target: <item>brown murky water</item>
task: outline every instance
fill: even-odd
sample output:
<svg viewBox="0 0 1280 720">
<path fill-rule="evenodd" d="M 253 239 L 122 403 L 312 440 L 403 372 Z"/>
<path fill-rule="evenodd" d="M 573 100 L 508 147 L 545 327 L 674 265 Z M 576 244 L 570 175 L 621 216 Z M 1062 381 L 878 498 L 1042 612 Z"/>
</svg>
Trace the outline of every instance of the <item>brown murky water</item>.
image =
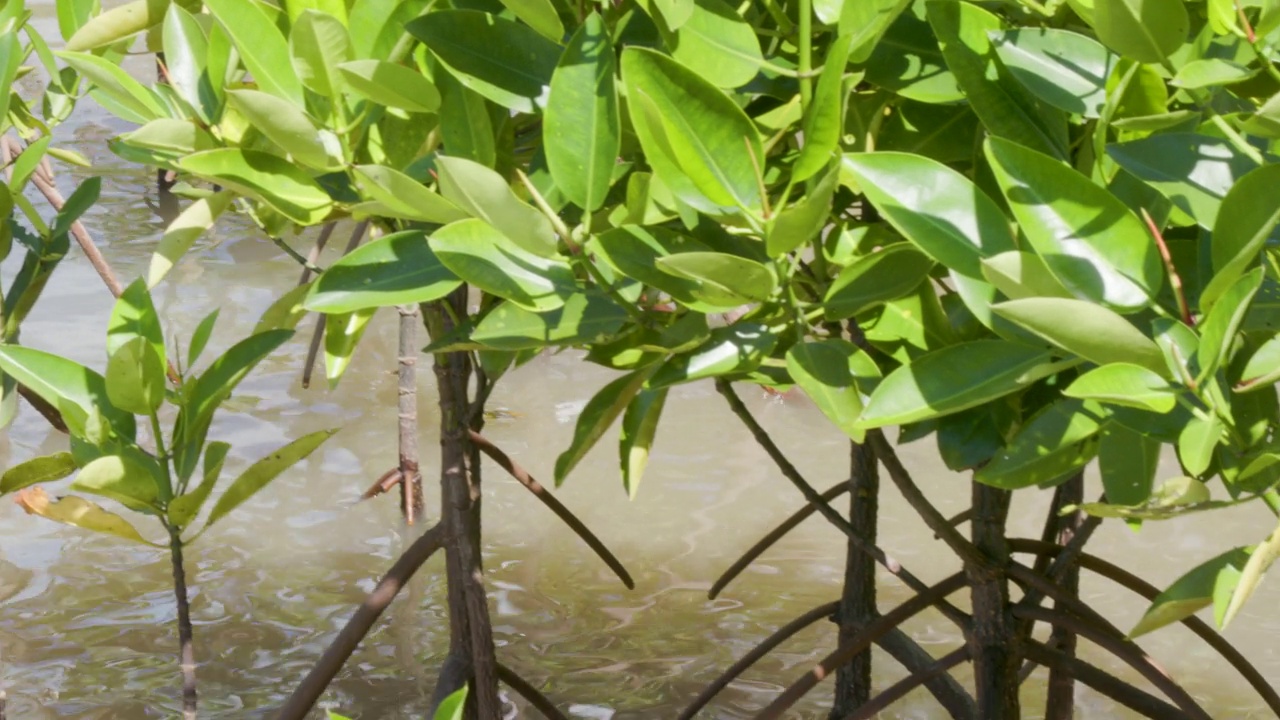
<svg viewBox="0 0 1280 720">
<path fill-rule="evenodd" d="M 639 586 L 628 592 L 580 542 L 521 488 L 490 465 L 485 486 L 486 560 L 499 656 L 578 718 L 628 720 L 670 718 L 725 667 L 787 620 L 837 596 L 844 546 L 840 534 L 814 519 L 772 550 L 714 601 L 705 599 L 710 582 L 747 546 L 802 503 L 797 493 L 773 468 L 707 384 L 674 390 L 639 499 L 628 503 L 619 481 L 613 444 L 605 440 L 557 493 L 627 563 Z M 354 503 L 360 492 L 395 461 L 394 312 L 377 316 L 339 389 L 300 389 L 299 373 L 309 332 L 303 332 L 243 384 L 235 409 L 221 414 L 210 436 L 234 443 L 227 475 L 289 439 L 323 427 L 344 428 L 326 447 L 202 538 L 190 553 L 202 705 L 205 718 L 264 718 L 303 675 L 403 544 L 394 499 Z M 177 705 L 174 616 L 167 559 L 161 552 L 97 537 L 33 517 L 0 502 L 0 688 L 9 694 L 9 718 L 172 718 Z M 326 696 L 326 705 L 364 719 L 422 717 L 433 675 L 447 645 L 441 561 L 436 558 L 359 651 Z M 248 331 L 271 300 L 296 279 L 296 267 L 243 222 L 230 217 L 177 267 L 155 295 L 169 332 L 185 339 L 210 309 L 223 311 L 207 358 Z M 492 401 L 514 415 L 491 423 L 485 433 L 535 474 L 546 480 L 583 404 L 610 375 L 567 355 L 542 357 L 502 381 Z M 124 127 L 98 112 L 61 139 L 90 157 L 104 178 L 103 202 L 86 221 L 123 280 L 141 274 L 163 228 L 148 172 L 124 167 L 102 144 Z M 1090 547 L 1105 557 L 1125 559 L 1159 585 L 1230 544 L 1254 544 L 1273 527 L 1265 509 L 1250 507 L 1147 526 L 1140 534 L 1108 522 Z M 101 368 L 109 295 L 79 255 L 63 263 L 25 328 L 24 342 Z M 1142 641 L 1217 718 L 1269 718 L 1259 698 L 1188 632 L 1172 628 Z M 775 401 L 744 387 L 752 408 L 816 486 L 827 487 L 845 475 L 847 444 L 804 401 Z M 790 642 L 726 690 L 703 718 L 747 718 L 832 647 L 833 629 L 825 623 Z M 890 488 L 884 495 L 881 544 L 924 580 L 938 580 L 956 569 L 952 559 Z M 1265 675 L 1280 683 L 1280 583 L 1270 581 L 1226 634 Z M 903 448 L 922 485 L 951 513 L 967 500 L 967 482 L 936 464 L 930 443 Z M 0 467 L 61 448 L 64 441 L 27 410 L 0 440 Z M 1145 604 L 1098 578 L 1085 578 L 1082 595 L 1121 627 L 1132 626 Z M 924 615 L 907 628 L 916 640 L 939 656 L 960 642 L 959 633 L 937 615 Z M 429 508 L 435 508 L 432 381 L 424 376 L 421 397 Z M 1012 521 L 1022 535 L 1037 536 L 1047 493 L 1020 493 Z M 883 718 L 942 718 L 929 696 L 917 691 Z M 1130 717 L 1107 699 L 1082 689 L 1080 718 Z M 795 711 L 795 717 L 825 718 L 826 685 Z M 899 583 L 885 575 L 881 601 L 886 609 L 907 597 Z M 881 687 L 899 678 L 902 672 L 886 658 L 878 668 Z M 1043 677 L 1026 684 L 1028 707 L 1042 705 Z M 1110 668 L 1121 669 L 1086 645 L 1085 652 Z M 15 267 L 0 268 L 7 284 Z"/>
</svg>

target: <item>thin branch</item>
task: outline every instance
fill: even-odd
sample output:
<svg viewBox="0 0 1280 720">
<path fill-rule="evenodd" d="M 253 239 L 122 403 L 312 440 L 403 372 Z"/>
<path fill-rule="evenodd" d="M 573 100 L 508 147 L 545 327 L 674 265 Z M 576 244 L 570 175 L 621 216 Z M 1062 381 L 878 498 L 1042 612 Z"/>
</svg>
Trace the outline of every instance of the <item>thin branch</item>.
<svg viewBox="0 0 1280 720">
<path fill-rule="evenodd" d="M 533 476 L 483 435 L 473 430 L 469 434 L 469 439 L 474 446 L 493 460 L 518 482 L 526 488 L 583 540 L 613 571 L 628 589 L 635 589 L 634 581 L 624 566 L 593 532 L 588 528 L 552 494 L 547 491 Z"/>
<path fill-rule="evenodd" d="M 880 693 L 845 719 L 848 720 L 866 720 L 875 716 L 916 688 L 937 676 L 947 672 L 950 668 L 970 659 L 970 648 L 964 645 L 939 659 L 927 668 L 917 670 Z"/>
<path fill-rule="evenodd" d="M 957 528 L 968 522 L 972 519 L 974 512 L 973 508 L 969 507 L 964 509 L 947 519 L 947 524 Z M 935 533 L 933 539 L 941 539 L 939 535 Z"/>
<path fill-rule="evenodd" d="M 958 572 L 932 586 L 925 592 L 913 597 L 866 626 L 855 641 L 842 646 L 821 660 L 817 666 L 794 682 L 766 708 L 755 716 L 755 720 L 777 720 L 793 705 L 837 668 L 868 648 L 875 640 L 936 602 L 966 585 L 967 581 L 964 572 Z"/>
<path fill-rule="evenodd" d="M 270 241 L 284 252 L 288 256 L 302 266 L 303 270 L 316 275 L 322 274 L 324 270 L 323 268 L 310 261 L 281 238 L 273 235 L 269 237 Z"/>
<path fill-rule="evenodd" d="M 551 701 L 536 688 L 513 670 L 498 661 L 496 665 L 498 679 L 509 686 L 524 698 L 549 720 L 569 720 L 567 716 L 560 712 Z"/>
<path fill-rule="evenodd" d="M 277 720 L 303 720 L 346 661 L 402 587 L 406 585 L 415 572 L 443 545 L 446 533 L 440 523 L 428 530 L 401 555 L 335 638 L 318 662 L 298 686 L 277 715 Z"/>
<path fill-rule="evenodd" d="M 322 226 L 314 244 L 306 259 L 308 263 L 303 266 L 298 283 L 298 285 L 303 285 L 311 279 L 312 273 L 311 268 L 318 262 L 320 255 L 334 231 L 336 227 L 336 222 L 331 221 Z"/>
<path fill-rule="evenodd" d="M 193 634 L 193 629 L 190 617 L 189 596 L 185 572 L 182 541 L 177 529 L 165 524 L 169 527 L 172 574 L 176 602 L 180 647 L 179 655 L 182 678 L 183 720 L 196 720 L 198 699 Z"/>
<path fill-rule="evenodd" d="M 417 354 L 416 329 L 419 319 L 418 305 L 399 305 L 398 388 L 398 469 L 400 477 L 401 510 L 407 525 L 413 525 L 421 514 L 424 506 L 417 444 L 418 426 L 417 379 L 416 368 Z"/>
<path fill-rule="evenodd" d="M 1028 639 L 1023 641 L 1022 649 L 1026 657 L 1037 663 L 1065 673 L 1079 682 L 1131 709 L 1149 718 L 1187 718 L 1186 714 L 1173 705 L 1122 680 L 1086 662 L 1067 655 L 1035 640 Z"/>
<path fill-rule="evenodd" d="M 327 321 L 325 314 L 320 314 L 317 319 L 315 327 L 304 363 L 302 379 L 302 388 L 309 388 L 316 359 L 322 343 Z M 354 226 L 347 244 L 342 253 L 343 257 L 351 253 L 359 244 L 369 226 L 369 220 L 359 222 Z M 304 265 L 304 276 L 308 271 Z"/>
<path fill-rule="evenodd" d="M 55 430 L 67 434 L 69 431 L 59 411 L 49 403 L 25 385 L 17 384 L 17 390 L 20 396 L 24 399 L 40 414 L 46 419 Z"/>
</svg>

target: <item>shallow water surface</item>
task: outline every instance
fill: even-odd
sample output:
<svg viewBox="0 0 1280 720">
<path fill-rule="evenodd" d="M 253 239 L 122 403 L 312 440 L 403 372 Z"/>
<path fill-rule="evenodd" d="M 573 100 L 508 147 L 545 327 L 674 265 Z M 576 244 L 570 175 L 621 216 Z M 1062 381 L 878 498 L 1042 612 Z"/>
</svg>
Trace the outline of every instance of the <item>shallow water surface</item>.
<svg viewBox="0 0 1280 720">
<path fill-rule="evenodd" d="M 670 718 L 738 656 L 795 616 L 836 597 L 843 570 L 843 538 L 816 518 L 795 531 L 711 602 L 705 596 L 710 584 L 746 547 L 803 503 L 798 492 L 780 476 L 707 383 L 674 389 L 639 498 L 629 503 L 621 487 L 612 432 L 556 494 L 600 535 L 631 570 L 638 587 L 630 592 L 567 529 L 495 465 L 485 465 L 485 559 L 499 656 L 578 718 L 628 720 Z M 395 462 L 395 313 L 378 314 L 340 387 L 301 389 L 299 376 L 312 321 L 244 383 L 232 407 L 219 416 L 210 437 L 234 443 L 226 476 L 288 440 L 323 427 L 343 428 L 325 447 L 201 538 L 189 553 L 203 718 L 265 718 L 299 680 L 404 544 L 394 498 L 355 503 L 361 491 Z M 167 555 L 30 517 L 8 502 L 0 504 L 0 685 L 9 694 L 9 718 L 172 718 L 178 706 L 175 617 Z M 296 282 L 297 268 L 239 218 L 224 218 L 155 292 L 167 329 L 184 343 L 202 316 L 217 307 L 221 315 L 207 359 L 249 331 L 272 299 Z M 359 718 L 421 718 L 447 639 L 441 559 L 436 558 L 361 647 L 327 695 L 324 703 Z M 492 402 L 511 414 L 490 423 L 485 434 L 546 483 L 584 403 L 611 375 L 568 354 L 543 356 L 501 381 Z M 104 178 L 103 202 L 85 220 L 123 281 L 143 273 L 164 224 L 148 171 L 124 168 L 102 143 L 124 127 L 100 114 L 61 137 L 91 158 Z M 1161 586 L 1229 544 L 1257 543 L 1274 524 L 1260 505 L 1150 525 L 1138 533 L 1108 522 L 1089 546 Z M 110 296 L 75 249 L 25 327 L 23 342 L 101 368 Z M 745 386 L 739 392 L 814 485 L 827 488 L 847 474 L 847 444 L 804 400 L 777 401 Z M 1270 717 L 1255 694 L 1187 631 L 1170 628 L 1142 642 L 1218 718 Z M 834 627 L 822 622 L 761 662 L 703 712 L 705 718 L 747 718 L 832 648 Z M 889 487 L 882 502 L 881 545 L 929 583 L 954 572 L 958 565 Z M 1280 682 L 1280 582 L 1265 584 L 1226 634 L 1266 676 Z M 919 481 L 948 515 L 967 504 L 968 483 L 939 466 L 925 441 L 902 450 Z M 26 408 L 0 442 L 0 468 L 61 447 L 64 441 Z M 1130 627 L 1146 604 L 1105 581 L 1086 576 L 1082 596 L 1121 627 Z M 437 506 L 433 380 L 421 373 L 422 456 L 430 516 Z M 924 614 L 907 626 L 914 639 L 938 656 L 955 647 L 961 635 L 937 614 Z M 1019 493 L 1011 522 L 1023 536 L 1037 537 L 1048 492 Z M 919 690 L 882 717 L 924 719 L 944 716 Z M 1130 717 L 1107 699 L 1081 689 L 1079 718 Z M 829 684 L 796 709 L 794 717 L 825 718 Z M 898 582 L 882 572 L 881 607 L 887 609 L 909 596 Z M 1037 674 L 1024 690 L 1028 709 L 1042 705 L 1043 677 Z M 877 686 L 886 687 L 903 673 L 887 659 L 878 664 Z M 1124 671 L 1085 642 L 1084 652 L 1108 668 Z M 63 170 L 63 193 L 75 179 Z"/>
</svg>

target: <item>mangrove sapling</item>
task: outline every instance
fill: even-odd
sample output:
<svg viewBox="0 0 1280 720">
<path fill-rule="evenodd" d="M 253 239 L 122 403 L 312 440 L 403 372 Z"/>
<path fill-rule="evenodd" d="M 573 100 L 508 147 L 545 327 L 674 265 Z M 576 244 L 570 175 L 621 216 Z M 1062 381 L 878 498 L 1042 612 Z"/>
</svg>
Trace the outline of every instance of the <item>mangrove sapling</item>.
<svg viewBox="0 0 1280 720">
<path fill-rule="evenodd" d="M 145 283 L 140 279 L 124 289 L 112 312 L 107 335 L 106 376 L 64 358 L 26 347 L 0 344 L 0 368 L 56 408 L 70 436 L 70 451 L 33 459 L 7 470 L 0 492 L 17 492 L 17 501 L 26 511 L 60 522 L 169 551 L 177 613 L 184 719 L 197 717 L 196 663 L 185 552 L 198 537 L 295 464 L 306 458 L 334 433 L 333 429 L 313 432 L 283 446 L 250 465 L 221 492 L 200 528 L 195 528 L 201 511 L 216 489 L 231 445 L 207 437 L 215 413 L 252 369 L 293 334 L 291 330 L 266 330 L 239 341 L 199 373 L 192 373 L 213 330 L 218 311 L 204 318 L 194 331 L 186 355 L 186 368 L 173 383 L 167 376 L 168 356 L 161 325 Z M 37 483 L 54 481 L 75 474 L 69 489 L 112 499 L 132 513 L 153 518 L 163 533 L 160 541 L 149 540 L 132 521 L 76 494 L 53 498 Z M 166 408 L 176 412 L 172 425 L 166 433 L 161 416 Z M 139 421 L 150 427 L 150 443 L 139 437 Z"/>
</svg>

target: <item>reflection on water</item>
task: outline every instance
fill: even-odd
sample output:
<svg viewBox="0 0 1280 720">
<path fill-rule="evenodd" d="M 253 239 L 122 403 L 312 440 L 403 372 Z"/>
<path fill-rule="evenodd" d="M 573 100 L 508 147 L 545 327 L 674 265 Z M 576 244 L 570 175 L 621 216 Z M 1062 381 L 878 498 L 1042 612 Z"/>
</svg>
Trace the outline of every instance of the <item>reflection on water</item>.
<svg viewBox="0 0 1280 720">
<path fill-rule="evenodd" d="M 620 486 L 614 447 L 607 441 L 584 461 L 559 494 L 627 564 L 638 584 L 627 592 L 604 566 L 520 487 L 486 465 L 486 562 L 499 656 L 577 717 L 622 720 L 669 718 L 732 661 L 792 617 L 835 598 L 842 573 L 843 539 L 815 519 L 766 554 L 714 602 L 704 596 L 712 580 L 747 546 L 802 503 L 707 384 L 673 390 L 644 488 L 630 504 Z M 244 383 L 235 410 L 220 415 L 210 436 L 234 443 L 228 474 L 289 439 L 327 426 L 344 428 L 326 447 L 202 538 L 190 553 L 203 717 L 262 717 L 292 689 L 402 545 L 395 500 L 352 501 L 395 460 L 394 320 L 391 312 L 377 317 L 339 389 L 300 389 L 298 378 L 308 334 L 304 332 Z M 2 502 L 0 512 L 0 686 L 9 692 L 11 718 L 172 718 L 177 708 L 174 615 L 167 560 L 161 553 L 57 526 Z M 361 647 L 325 699 L 359 718 L 419 718 L 447 643 L 440 559 L 424 568 L 411 594 Z M 228 217 L 155 293 L 169 331 L 183 341 L 211 308 L 223 311 L 210 349 L 224 348 L 252 327 L 259 314 L 297 276 L 294 266 L 241 221 Z M 542 357 L 503 381 L 493 399 L 515 416 L 491 423 L 485 433 L 544 481 L 570 438 L 576 411 L 610 375 L 567 355 Z M 123 280 L 142 274 L 161 229 L 147 172 L 119 169 L 101 143 L 119 129 L 99 114 L 64 139 L 99 164 L 105 201 L 86 220 Z M 1252 507 L 1149 526 L 1138 535 L 1108 522 L 1091 547 L 1108 558 L 1135 556 L 1145 578 L 1162 585 L 1225 545 L 1256 543 L 1272 527 L 1264 510 Z M 108 293 L 78 256 L 63 264 L 26 327 L 24 342 L 101 368 Z M 1243 681 L 1219 669 L 1211 652 L 1178 628 L 1143 641 L 1217 718 L 1263 718 L 1269 714 Z M 845 475 L 847 446 L 803 401 L 778 402 L 743 388 L 754 410 L 815 485 L 827 487 Z M 724 692 L 703 718 L 748 718 L 832 647 L 833 627 L 822 623 L 784 646 Z M 883 501 L 882 545 L 927 582 L 949 575 L 956 564 L 891 490 Z M 1278 584 L 1265 585 L 1227 635 L 1266 676 L 1280 679 Z M 966 504 L 966 481 L 936 466 L 928 443 L 903 450 L 921 482 L 949 514 Z M 0 442 L 0 467 L 62 447 L 34 413 L 26 412 Z M 1133 625 L 1144 603 L 1094 577 L 1084 580 L 1084 597 L 1123 628 Z M 959 633 L 937 615 L 924 615 L 907 630 L 938 656 L 960 641 Z M 1037 536 L 1047 493 L 1019 494 L 1013 522 L 1022 535 Z M 423 377 L 423 468 L 434 467 L 433 388 Z M 916 692 L 883 717 L 940 718 L 926 694 Z M 1080 718 L 1130 717 L 1110 701 L 1082 689 Z M 796 717 L 825 717 L 826 687 L 798 709 Z M 895 579 L 883 576 L 882 608 L 907 597 Z M 877 668 L 882 688 L 903 674 L 887 660 Z M 1028 703 L 1042 699 L 1043 678 L 1037 674 L 1025 689 Z"/>
</svg>

